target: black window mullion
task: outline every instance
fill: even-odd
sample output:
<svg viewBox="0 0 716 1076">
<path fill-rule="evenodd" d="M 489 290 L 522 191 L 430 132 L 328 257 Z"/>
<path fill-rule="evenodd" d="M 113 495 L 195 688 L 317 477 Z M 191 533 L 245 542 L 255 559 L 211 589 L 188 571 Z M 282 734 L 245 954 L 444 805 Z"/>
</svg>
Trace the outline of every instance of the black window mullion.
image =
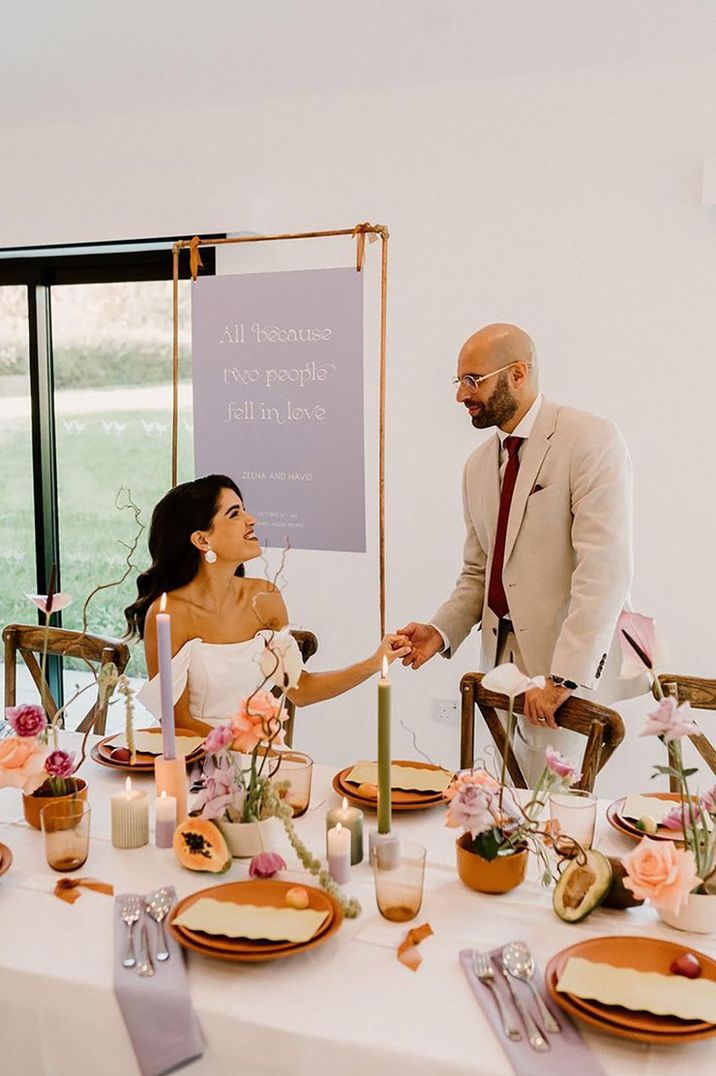
<svg viewBox="0 0 716 1076">
<path fill-rule="evenodd" d="M 50 288 L 42 283 L 28 286 L 29 342 L 29 371 L 30 377 L 35 523 L 36 569 L 38 593 L 47 594 L 52 564 L 57 566 L 56 590 L 60 590 L 61 570 L 60 558 L 56 439 L 55 431 L 54 385 Z M 58 656 L 49 656 L 47 664 L 47 674 L 50 690 L 58 705 L 63 705 L 62 661 Z M 61 626 L 61 614 L 56 614 L 55 624 Z M 40 622 L 44 624 L 44 616 L 40 613 Z"/>
</svg>

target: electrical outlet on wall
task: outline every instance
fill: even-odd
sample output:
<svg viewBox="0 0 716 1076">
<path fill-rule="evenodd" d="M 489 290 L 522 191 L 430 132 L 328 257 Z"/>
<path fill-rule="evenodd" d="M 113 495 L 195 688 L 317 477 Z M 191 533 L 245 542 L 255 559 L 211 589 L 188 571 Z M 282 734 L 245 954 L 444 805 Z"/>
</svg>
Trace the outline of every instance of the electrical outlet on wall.
<svg viewBox="0 0 716 1076">
<path fill-rule="evenodd" d="M 433 703 L 433 717 L 435 721 L 444 724 L 448 724 L 457 722 L 459 715 L 459 700 L 451 699 L 434 698 Z"/>
</svg>

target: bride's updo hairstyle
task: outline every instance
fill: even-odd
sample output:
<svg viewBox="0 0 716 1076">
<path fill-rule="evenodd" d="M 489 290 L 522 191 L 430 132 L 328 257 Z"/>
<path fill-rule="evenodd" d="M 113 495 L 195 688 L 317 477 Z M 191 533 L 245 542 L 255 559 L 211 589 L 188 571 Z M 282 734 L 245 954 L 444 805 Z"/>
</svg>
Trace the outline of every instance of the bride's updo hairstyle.
<svg viewBox="0 0 716 1076">
<path fill-rule="evenodd" d="M 125 609 L 129 637 L 143 638 L 145 618 L 154 600 L 163 593 L 175 590 L 189 583 L 197 575 L 201 553 L 191 542 L 190 537 L 196 531 L 209 531 L 217 511 L 222 490 L 231 489 L 242 500 L 240 490 L 232 479 L 224 475 L 210 475 L 175 487 L 160 500 L 153 511 L 149 533 L 148 546 L 152 561 L 150 567 L 137 578 L 138 599 Z M 236 575 L 244 576 L 244 564 L 237 568 Z"/>
</svg>

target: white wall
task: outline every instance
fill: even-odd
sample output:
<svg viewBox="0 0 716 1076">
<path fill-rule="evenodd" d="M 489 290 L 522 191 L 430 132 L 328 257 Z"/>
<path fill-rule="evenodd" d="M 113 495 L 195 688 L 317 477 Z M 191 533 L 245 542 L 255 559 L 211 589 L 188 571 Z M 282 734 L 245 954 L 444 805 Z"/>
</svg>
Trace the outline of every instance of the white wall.
<svg viewBox="0 0 716 1076">
<path fill-rule="evenodd" d="M 532 333 L 540 352 L 545 390 L 553 398 L 612 417 L 622 427 L 633 453 L 636 481 L 636 608 L 656 616 L 666 637 L 671 668 L 716 676 L 712 614 L 716 587 L 713 441 L 716 209 L 701 205 L 702 163 L 716 152 L 716 23 L 707 5 L 667 3 L 501 5 L 448 3 L 442 5 L 370 4 L 355 43 L 322 2 L 303 9 L 327 17 L 291 24 L 291 50 L 279 16 L 273 26 L 253 8 L 249 38 L 232 6 L 215 3 L 200 28 L 177 3 L 159 66 L 151 62 L 162 41 L 157 11 L 146 11 L 147 33 L 128 37 L 113 54 L 111 29 L 84 22 L 51 55 L 54 84 L 35 89 L 35 110 L 23 116 L 22 83 L 8 99 L 0 246 L 172 234 L 208 230 L 293 230 L 347 226 L 366 219 L 389 224 L 391 234 L 388 432 L 388 521 L 389 623 L 426 618 L 446 595 L 459 568 L 462 533 L 459 491 L 460 465 L 480 437 L 453 400 L 450 382 L 458 346 L 471 331 L 491 320 L 514 320 Z M 286 598 L 293 618 L 320 636 L 320 667 L 364 656 L 377 642 L 377 565 L 375 540 L 368 556 L 292 553 Z M 451 663 L 436 660 L 420 673 L 395 672 L 395 709 L 428 753 L 445 762 L 457 762 L 458 728 L 442 728 L 430 718 L 433 697 L 456 696 L 459 676 L 476 664 L 476 647 L 468 642 Z M 299 745 L 337 761 L 372 752 L 373 685 L 301 714 Z M 351 245 L 327 244 L 231 255 L 221 268 L 351 263 Z M 632 741 L 622 753 L 622 767 L 646 756 L 644 741 Z M 366 288 L 375 295 L 377 248 L 371 248 Z M 91 84 L 82 87 L 81 55 L 91 59 Z M 50 49 L 49 36 L 38 44 L 34 72 Z M 293 62 L 300 95 L 291 92 L 286 67 Z M 633 730 L 644 704 L 625 707 Z M 396 752 L 408 750 L 408 736 L 397 727 Z M 375 391 L 368 387 L 367 406 L 375 414 Z M 373 483 L 368 490 L 374 536 Z M 92 48 L 108 50 L 100 65 Z"/>
</svg>

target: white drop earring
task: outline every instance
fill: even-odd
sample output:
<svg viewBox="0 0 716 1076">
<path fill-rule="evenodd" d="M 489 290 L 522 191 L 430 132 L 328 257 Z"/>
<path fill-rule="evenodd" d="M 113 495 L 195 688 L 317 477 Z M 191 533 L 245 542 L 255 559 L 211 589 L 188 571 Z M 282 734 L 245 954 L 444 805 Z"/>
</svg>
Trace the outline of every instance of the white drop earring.
<svg viewBox="0 0 716 1076">
<path fill-rule="evenodd" d="M 215 552 L 209 547 L 204 555 L 205 560 L 208 564 L 212 564 L 216 562 L 217 556 Z"/>
</svg>

